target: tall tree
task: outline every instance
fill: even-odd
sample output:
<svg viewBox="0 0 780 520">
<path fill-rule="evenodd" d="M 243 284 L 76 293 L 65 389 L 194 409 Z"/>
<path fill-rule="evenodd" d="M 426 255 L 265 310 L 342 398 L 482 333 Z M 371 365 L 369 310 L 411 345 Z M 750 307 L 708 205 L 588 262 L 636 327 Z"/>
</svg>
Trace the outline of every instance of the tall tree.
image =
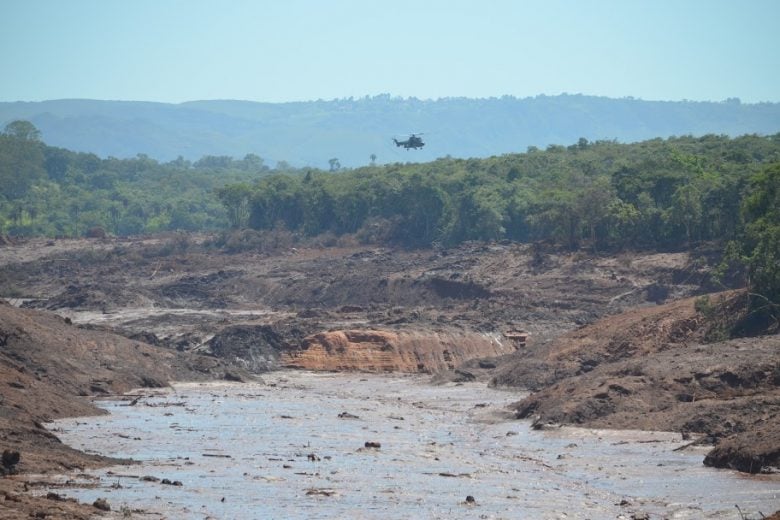
<svg viewBox="0 0 780 520">
<path fill-rule="evenodd" d="M 759 309 L 773 318 L 776 329 L 780 318 L 780 163 L 775 163 L 753 178 L 752 191 L 744 200 L 743 212 L 746 223 L 746 232 L 742 243 L 744 256 L 747 261 L 749 276 L 749 288 L 753 296 L 751 304 L 754 309 Z"/>
<path fill-rule="evenodd" d="M 31 122 L 24 120 L 16 120 L 7 124 L 5 128 L 5 133 L 10 136 L 18 139 L 32 141 L 39 141 L 41 136 L 40 132 Z"/>
</svg>

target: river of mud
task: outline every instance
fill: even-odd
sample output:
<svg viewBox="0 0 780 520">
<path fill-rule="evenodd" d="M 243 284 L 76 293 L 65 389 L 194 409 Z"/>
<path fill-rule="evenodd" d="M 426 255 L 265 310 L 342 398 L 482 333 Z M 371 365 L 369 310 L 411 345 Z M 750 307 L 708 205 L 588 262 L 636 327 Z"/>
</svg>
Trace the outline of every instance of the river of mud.
<svg viewBox="0 0 780 520">
<path fill-rule="evenodd" d="M 521 396 L 472 383 L 432 386 L 421 376 L 313 373 L 286 370 L 265 376 L 265 384 L 189 383 L 151 394 L 145 390 L 132 407 L 129 399 L 101 401 L 111 416 L 62 420 L 49 425 L 65 443 L 90 452 L 136 459 L 142 463 L 64 476 L 50 490 L 91 503 L 100 496 L 108 500 L 117 517 L 189 519 L 226 518 L 350 518 L 371 519 L 404 518 L 739 518 L 735 505 L 752 518 L 775 511 L 780 503 L 780 478 L 775 475 L 753 477 L 702 466 L 702 450 L 673 451 L 686 443 L 678 434 L 558 428 L 534 431 L 528 422 L 508 421 L 505 407 Z"/>
</svg>

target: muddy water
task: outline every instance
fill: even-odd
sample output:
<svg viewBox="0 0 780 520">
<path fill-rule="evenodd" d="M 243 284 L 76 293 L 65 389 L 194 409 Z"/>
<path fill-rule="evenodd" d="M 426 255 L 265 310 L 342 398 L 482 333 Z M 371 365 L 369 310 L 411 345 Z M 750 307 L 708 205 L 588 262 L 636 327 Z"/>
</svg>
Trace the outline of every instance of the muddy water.
<svg viewBox="0 0 780 520">
<path fill-rule="evenodd" d="M 90 451 L 143 461 L 140 465 L 115 467 L 70 479 L 73 485 L 56 491 L 88 502 L 104 496 L 115 510 L 145 509 L 145 518 L 345 518 L 368 519 L 407 518 L 626 518 L 646 513 L 652 518 L 738 518 L 734 503 L 754 517 L 780 509 L 780 479 L 774 476 L 746 477 L 732 472 L 707 469 L 701 464 L 702 452 L 672 451 L 683 444 L 676 433 L 616 432 L 562 428 L 534 432 L 526 422 L 506 421 L 504 406 L 518 399 L 518 394 L 488 389 L 478 384 L 430 386 L 420 377 L 281 372 L 266 376 L 266 384 L 177 384 L 172 390 L 142 397 L 133 407 L 126 401 L 103 401 L 112 416 L 61 421 L 52 425 L 65 443 Z M 142 480 L 142 475 L 182 482 L 181 487 Z M 366 442 L 379 443 L 380 448 L 365 448 Z M 356 417 L 339 417 L 344 412 Z"/>
</svg>

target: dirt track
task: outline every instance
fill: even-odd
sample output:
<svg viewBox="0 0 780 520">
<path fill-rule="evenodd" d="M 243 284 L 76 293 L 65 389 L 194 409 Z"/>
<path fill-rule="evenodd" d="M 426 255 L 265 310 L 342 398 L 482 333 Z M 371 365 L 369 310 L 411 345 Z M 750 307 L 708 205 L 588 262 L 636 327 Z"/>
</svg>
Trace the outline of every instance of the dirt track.
<svg viewBox="0 0 780 520">
<path fill-rule="evenodd" d="M 404 336 L 432 332 L 447 339 L 489 334 L 502 341 L 504 332 L 520 329 L 530 332 L 530 346 L 506 357 L 466 360 L 466 339 L 451 341 L 446 353 L 456 371 L 438 378 L 493 379 L 494 383 L 539 390 L 518 406 L 521 415 L 534 416 L 540 421 L 592 424 L 617 428 L 658 427 L 702 433 L 716 440 L 733 433 L 742 436 L 723 442 L 726 447 L 762 427 L 762 465 L 775 466 L 779 443 L 772 431 L 779 431 L 777 387 L 780 383 L 777 337 L 700 346 L 704 333 L 692 301 L 660 305 L 714 289 L 708 274 L 709 252 L 594 257 L 514 244 L 469 244 L 453 250 L 403 251 L 372 247 L 284 249 L 273 253 L 226 254 L 208 244 L 208 237 L 178 236 L 139 240 L 37 240 L 0 248 L 0 294 L 19 304 L 54 312 L 75 324 L 61 326 L 87 333 L 84 327 L 132 338 L 128 345 L 152 344 L 156 356 L 194 356 L 207 378 L 239 374 L 243 368 L 257 373 L 284 365 L 284 352 L 298 352 L 311 336 L 327 331 L 370 330 Z M 219 359 L 198 354 L 220 354 L 231 367 L 221 367 Z M 433 367 L 422 364 L 418 370 L 432 373 Z M 161 381 L 177 375 L 168 373 L 154 379 Z M 84 413 L 63 407 L 62 414 Z"/>
</svg>

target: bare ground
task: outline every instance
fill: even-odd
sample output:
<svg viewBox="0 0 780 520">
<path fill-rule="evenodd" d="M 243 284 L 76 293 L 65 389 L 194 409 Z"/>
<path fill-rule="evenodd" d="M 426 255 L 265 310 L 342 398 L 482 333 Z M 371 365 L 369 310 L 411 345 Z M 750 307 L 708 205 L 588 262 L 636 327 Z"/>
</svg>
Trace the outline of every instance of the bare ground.
<svg viewBox="0 0 780 520">
<path fill-rule="evenodd" d="M 52 313 L 16 308 L 0 302 L 0 449 L 20 454 L 17 464 L 3 464 L 2 472 L 11 475 L 0 479 L 0 518 L 87 518 L 101 511 L 92 506 L 59 499 L 54 496 L 34 497 L 24 493 L 46 479 L 38 475 L 116 463 L 116 460 L 87 454 L 67 447 L 42 425 L 47 421 L 68 416 L 94 415 L 103 412 L 91 403 L 90 398 L 120 394 L 134 388 L 166 386 L 169 380 L 217 378 L 224 375 L 226 368 L 216 360 L 159 348 L 102 331 L 85 330 Z"/>
<path fill-rule="evenodd" d="M 14 397 L 19 388 L 0 383 L 3 417 L 19 403 L 31 420 L 86 413 L 92 409 L 72 396 L 122 391 L 129 387 L 195 375 L 213 377 L 271 370 L 279 366 L 278 351 L 299 349 L 305 338 L 327 331 L 370 329 L 414 334 L 431 329 L 453 338 L 485 333 L 501 339 L 504 332 L 521 329 L 531 334 L 528 347 L 507 356 L 469 361 L 445 378 L 490 378 L 496 385 L 521 387 L 537 391 L 517 406 L 519 416 L 534 417 L 537 421 L 623 428 L 661 428 L 701 434 L 719 445 L 707 462 L 752 471 L 777 465 L 780 366 L 777 336 L 707 343 L 715 334 L 688 297 L 717 289 L 709 275 L 713 251 L 596 256 L 514 244 L 468 244 L 452 250 L 405 251 L 372 246 L 281 248 L 275 251 L 228 254 L 210 245 L 210 237 L 181 235 L 129 240 L 33 240 L 0 247 L 0 298 L 62 315 L 0 308 L 3 315 L 15 316 L 16 323 L 0 321 L 0 331 L 45 334 L 42 323 L 52 323 L 50 335 L 66 339 L 47 343 L 52 351 L 85 341 L 78 354 L 95 356 L 90 367 L 70 366 L 67 354 L 51 354 L 58 359 L 9 359 L 8 377 L 17 377 L 29 395 Z M 42 451 L 39 464 L 30 453 L 25 471 L 51 470 L 73 464 Z M 79 339 L 117 333 L 129 340 Z M 98 464 L 81 454 L 73 454 L 79 464 Z M 27 423 L 11 422 L 9 433 Z M 39 386 L 41 391 L 31 399 L 30 389 Z M 32 441 L 19 449 L 34 450 Z"/>
</svg>

